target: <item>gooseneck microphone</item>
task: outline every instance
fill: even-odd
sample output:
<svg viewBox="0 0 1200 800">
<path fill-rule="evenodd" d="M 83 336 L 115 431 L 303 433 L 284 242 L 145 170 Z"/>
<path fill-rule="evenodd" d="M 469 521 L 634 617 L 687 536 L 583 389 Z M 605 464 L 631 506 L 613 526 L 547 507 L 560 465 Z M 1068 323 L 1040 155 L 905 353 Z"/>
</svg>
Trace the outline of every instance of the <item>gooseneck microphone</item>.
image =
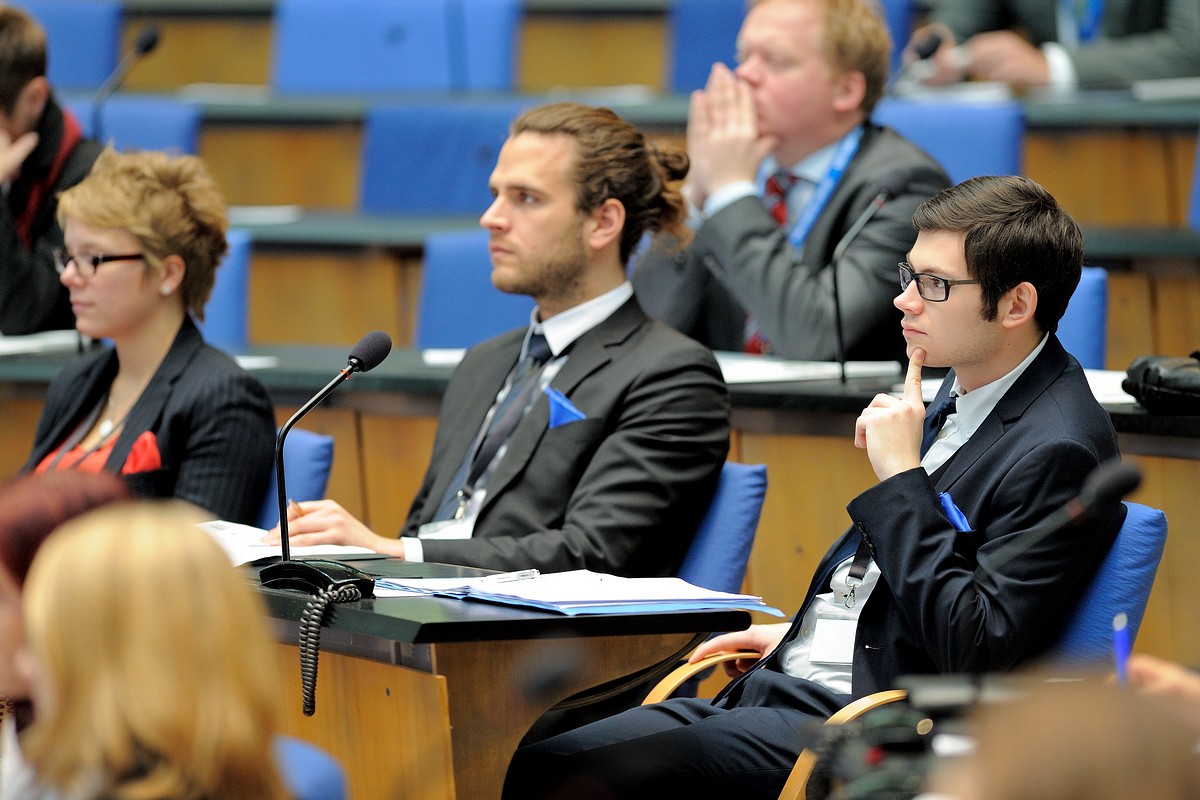
<svg viewBox="0 0 1200 800">
<path fill-rule="evenodd" d="M 323 400 L 339 385 L 356 372 L 366 372 L 378 366 L 390 352 L 392 344 L 390 337 L 384 331 L 374 331 L 364 336 L 351 350 L 347 364 L 332 380 L 288 419 L 278 432 L 275 450 L 275 466 L 282 560 L 261 569 L 260 580 L 263 585 L 273 588 L 301 590 L 313 594 L 345 584 L 356 584 L 364 597 L 372 596 L 373 583 L 366 574 L 352 567 L 333 561 L 313 559 L 299 561 L 291 559 L 287 512 L 287 497 L 283 456 L 285 438 L 296 422 Z"/>
<path fill-rule="evenodd" d="M 859 234 L 865 226 L 886 203 L 907 188 L 915 176 L 915 169 L 902 169 L 888 176 L 883 182 L 875 196 L 837 244 L 831 259 L 831 286 L 834 314 L 836 349 L 836 357 L 840 367 L 840 382 L 846 384 L 846 358 L 838 273 L 841 260 L 848 246 Z"/>
<path fill-rule="evenodd" d="M 114 70 L 99 87 L 93 99 L 92 116 L 92 137 L 103 144 L 102 109 L 107 100 L 120 86 L 131 69 L 144 57 L 156 48 L 160 40 L 158 27 L 151 25 L 142 29 L 136 38 L 133 48 L 124 55 Z"/>
<path fill-rule="evenodd" d="M 1122 461 L 1119 457 L 1098 465 L 1085 480 L 1077 497 L 1070 500 L 1062 507 L 1049 515 L 1041 522 L 1017 536 L 986 560 L 987 567 L 993 571 L 1004 566 L 1048 537 L 1066 528 L 1081 524 L 1098 512 L 1114 505 L 1140 485 L 1142 476 L 1137 464 Z M 978 569 L 982 570 L 985 563 L 981 561 Z"/>
</svg>

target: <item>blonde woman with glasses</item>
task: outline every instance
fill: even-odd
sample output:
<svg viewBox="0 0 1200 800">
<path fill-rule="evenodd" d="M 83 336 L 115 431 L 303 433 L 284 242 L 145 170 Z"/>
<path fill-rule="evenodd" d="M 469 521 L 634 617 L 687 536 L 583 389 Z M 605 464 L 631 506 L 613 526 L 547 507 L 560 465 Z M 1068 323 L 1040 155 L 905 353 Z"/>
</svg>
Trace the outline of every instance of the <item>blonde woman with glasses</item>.
<svg viewBox="0 0 1200 800">
<path fill-rule="evenodd" d="M 61 281 L 68 290 L 78 332 L 92 339 L 111 341 L 111 347 L 98 348 L 65 367 L 49 387 L 26 471 L 72 470 L 119 473 L 138 497 L 183 499 L 219 518 L 252 523 L 264 498 L 273 454 L 274 424 L 271 404 L 262 386 L 224 354 L 205 344 L 192 318 L 200 320 L 226 246 L 227 217 L 224 201 L 202 161 L 194 156 L 169 156 L 160 152 L 118 153 L 108 149 L 100 156 L 88 178 L 60 195 L 58 213 L 66 243 L 54 256 Z"/>
</svg>

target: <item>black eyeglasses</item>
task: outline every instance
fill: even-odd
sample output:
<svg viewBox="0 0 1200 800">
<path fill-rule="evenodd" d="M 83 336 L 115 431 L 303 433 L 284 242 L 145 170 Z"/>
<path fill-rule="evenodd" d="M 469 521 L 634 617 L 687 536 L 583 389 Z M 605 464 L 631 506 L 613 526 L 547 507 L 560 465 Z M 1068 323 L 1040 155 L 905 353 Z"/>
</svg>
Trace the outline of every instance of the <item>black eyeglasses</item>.
<svg viewBox="0 0 1200 800">
<path fill-rule="evenodd" d="M 915 279 L 917 286 L 918 293 L 923 299 L 933 302 L 943 302 L 948 299 L 951 287 L 959 285 L 977 284 L 981 281 L 974 279 L 950 279 L 930 274 L 916 273 L 908 262 L 899 262 L 899 270 L 901 290 L 905 291 Z"/>
<path fill-rule="evenodd" d="M 95 273 L 101 264 L 118 261 L 137 260 L 145 260 L 144 254 L 140 253 L 121 255 L 113 255 L 93 254 L 87 255 L 70 253 L 62 248 L 54 248 L 53 253 L 55 268 L 59 274 L 64 273 L 68 265 L 74 263 L 80 278 L 90 279 Z"/>
</svg>

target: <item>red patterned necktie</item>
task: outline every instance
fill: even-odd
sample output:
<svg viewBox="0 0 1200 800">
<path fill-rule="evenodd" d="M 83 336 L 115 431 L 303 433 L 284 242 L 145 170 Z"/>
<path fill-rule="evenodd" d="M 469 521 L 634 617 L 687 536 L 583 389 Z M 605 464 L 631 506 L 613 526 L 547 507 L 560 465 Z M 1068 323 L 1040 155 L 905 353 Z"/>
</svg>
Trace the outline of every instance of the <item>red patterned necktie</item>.
<svg viewBox="0 0 1200 800">
<path fill-rule="evenodd" d="M 763 201 L 769 213 L 780 227 L 786 227 L 788 220 L 788 194 L 798 179 L 791 172 L 781 169 L 766 178 Z M 764 354 L 770 352 L 770 344 L 761 331 L 752 316 L 748 316 L 746 322 L 743 347 L 745 353 Z"/>
</svg>

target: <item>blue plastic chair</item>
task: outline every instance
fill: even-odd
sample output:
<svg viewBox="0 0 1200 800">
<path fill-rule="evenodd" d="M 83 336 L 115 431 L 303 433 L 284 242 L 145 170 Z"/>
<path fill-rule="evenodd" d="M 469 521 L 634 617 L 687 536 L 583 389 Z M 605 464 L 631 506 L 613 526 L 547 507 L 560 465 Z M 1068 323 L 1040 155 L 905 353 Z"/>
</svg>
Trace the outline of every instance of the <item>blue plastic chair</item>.
<svg viewBox="0 0 1200 800">
<path fill-rule="evenodd" d="M 290 795 L 296 800 L 346 800 L 347 786 L 343 768 L 329 753 L 313 744 L 293 737 L 277 736 L 274 743 L 275 759 Z"/>
<path fill-rule="evenodd" d="M 422 278 L 415 341 L 418 348 L 466 348 L 512 328 L 528 326 L 534 303 L 528 296 L 509 294 L 496 289 L 490 281 L 491 265 L 487 249 L 489 234 L 486 230 L 463 231 L 432 234 L 425 239 Z"/>
<path fill-rule="evenodd" d="M 1130 644 L 1134 641 L 1144 615 L 1157 569 L 1163 553 L 1167 537 L 1167 519 L 1162 511 L 1138 503 L 1125 501 L 1128 513 L 1115 541 L 1081 600 L 1052 656 L 1057 663 L 1084 664 L 1111 660 L 1113 651 L 1113 618 L 1120 613 L 1126 614 Z"/>
<path fill-rule="evenodd" d="M 1104 369 L 1106 356 L 1107 290 L 1107 270 L 1097 267 L 1083 267 L 1080 281 L 1059 324 L 1057 335 L 1066 350 L 1077 358 L 1085 369 Z"/>
<path fill-rule="evenodd" d="M 299 501 L 320 499 L 324 497 L 332 465 L 334 450 L 334 437 L 294 427 L 285 439 L 284 456 L 285 485 L 289 498 Z M 278 492 L 273 464 L 266 496 L 256 526 L 267 530 L 279 523 Z"/>
<path fill-rule="evenodd" d="M 197 154 L 202 112 L 199 105 L 165 96 L 116 95 L 109 98 L 102 109 L 101 136 L 105 143 L 111 143 L 117 150 L 163 150 L 175 153 Z M 65 102 L 78 119 L 86 135 L 95 137 L 93 111 L 93 103 L 90 97 L 71 97 Z"/>
<path fill-rule="evenodd" d="M 517 101 L 484 101 L 406 104 L 370 108 L 365 118 L 360 206 L 364 212 L 419 215 L 481 214 L 491 202 L 488 180 L 507 136 L 510 123 L 525 106 Z"/>
<path fill-rule="evenodd" d="M 337 0 L 280 0 L 275 7 L 272 87 L 281 94 L 375 93 L 405 91 L 512 91 L 514 84 L 515 52 L 521 9 L 520 0 Z"/>
<path fill-rule="evenodd" d="M 736 38 L 746 10 L 745 0 L 673 0 L 668 13 L 669 69 L 667 84 L 671 92 L 684 93 L 704 87 L 712 65 L 718 61 L 732 67 L 736 62 Z"/>
<path fill-rule="evenodd" d="M 1021 174 L 1022 144 L 1025 126 L 1024 112 L 1018 102 L 979 103 L 949 100 L 913 99 L 889 97 L 880 101 L 873 114 L 875 123 L 892 127 L 923 149 L 941 164 L 955 183 L 977 176 Z"/>
<path fill-rule="evenodd" d="M 748 465 L 727 461 L 723 466 L 713 499 L 700 525 L 677 575 L 690 583 L 716 591 L 739 592 L 743 582 L 767 487 L 766 465 Z"/>
<path fill-rule="evenodd" d="M 207 343 L 228 352 L 238 352 L 244 350 L 247 344 L 247 297 L 249 264 L 251 256 L 251 237 L 246 230 L 230 229 L 227 233 L 228 250 L 216 272 L 215 284 L 205 308 L 205 320 L 198 325 Z"/>
<path fill-rule="evenodd" d="M 98 88 L 117 66 L 121 37 L 122 3 L 115 0 L 17 0 L 11 4 L 26 11 L 38 21 L 46 33 L 48 55 L 47 76 L 52 86 L 59 91 L 90 91 Z"/>
</svg>

